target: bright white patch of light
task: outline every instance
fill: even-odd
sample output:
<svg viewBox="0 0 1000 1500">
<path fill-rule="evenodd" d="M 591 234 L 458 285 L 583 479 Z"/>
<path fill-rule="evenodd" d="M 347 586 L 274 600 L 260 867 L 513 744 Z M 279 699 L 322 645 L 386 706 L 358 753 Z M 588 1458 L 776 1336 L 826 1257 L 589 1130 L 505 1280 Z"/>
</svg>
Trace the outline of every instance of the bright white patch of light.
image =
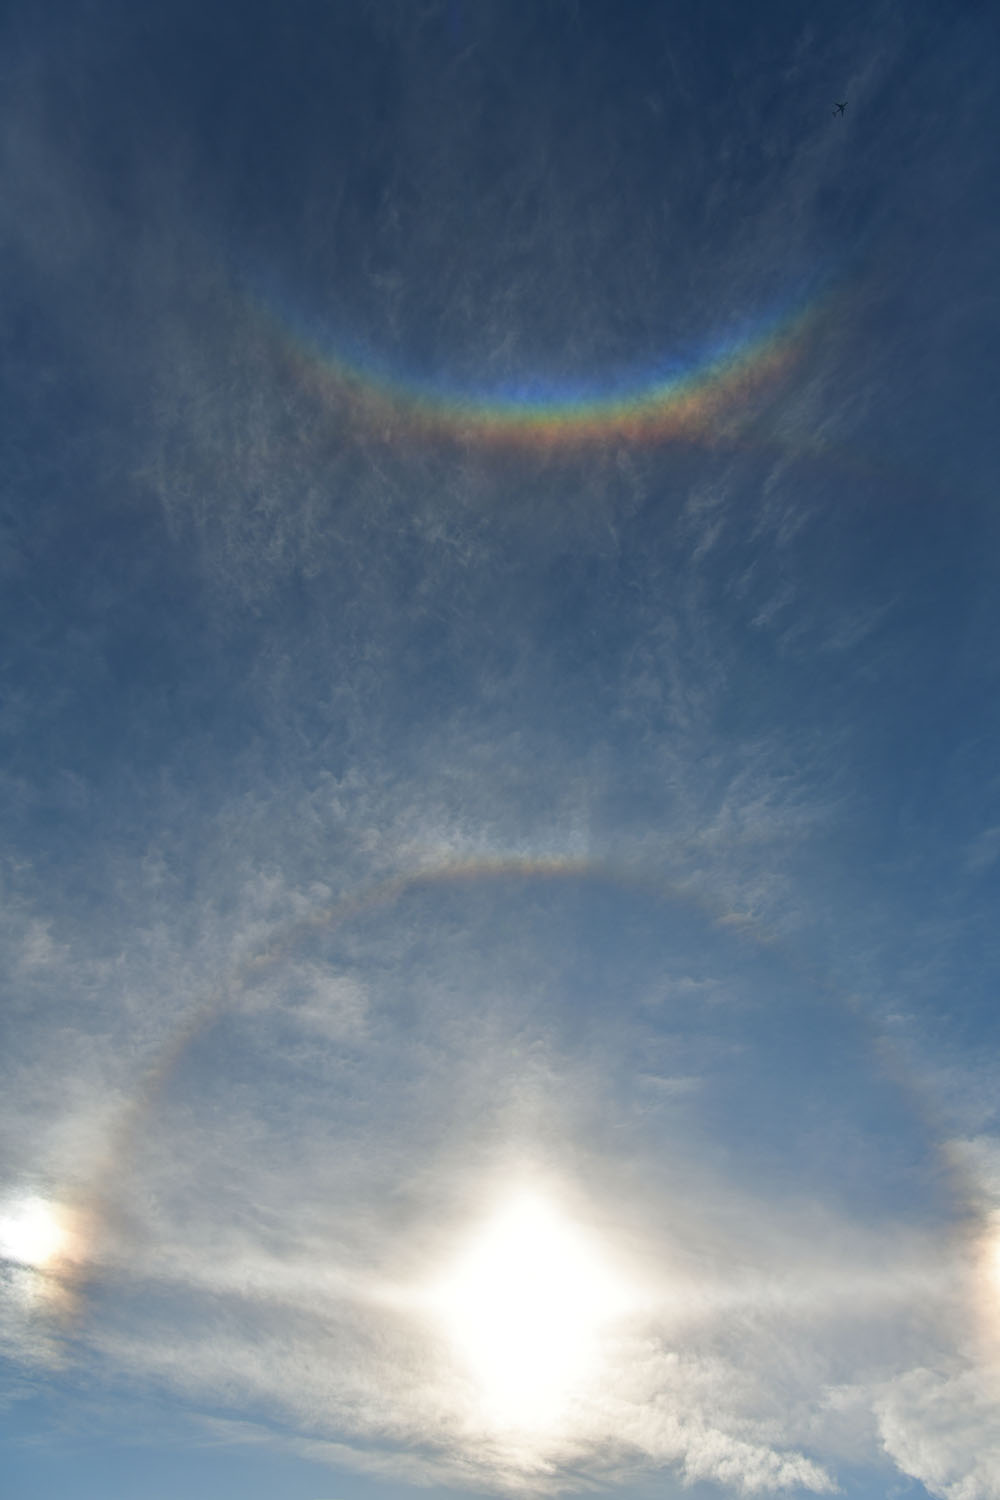
<svg viewBox="0 0 1000 1500">
<path fill-rule="evenodd" d="M 8 1206 L 6 1211 L 0 1214 L 0 1258 L 42 1271 L 52 1264 L 67 1247 L 68 1235 L 62 1216 L 55 1206 L 40 1198 L 30 1198 Z"/>
<path fill-rule="evenodd" d="M 992 1321 L 997 1325 L 1000 1306 L 1000 1213 L 994 1212 L 991 1216 L 990 1231 L 985 1240 L 985 1267 L 993 1309 Z"/>
<path fill-rule="evenodd" d="M 589 1237 L 540 1194 L 525 1191 L 508 1200 L 469 1241 L 440 1279 L 429 1290 L 427 1306 L 444 1328 L 464 1368 L 478 1389 L 480 1416 L 489 1426 L 540 1433 L 558 1429 L 566 1419 L 572 1402 L 594 1387 L 605 1365 L 601 1339 L 610 1324 L 636 1305 L 624 1280 L 614 1272 Z"/>
</svg>

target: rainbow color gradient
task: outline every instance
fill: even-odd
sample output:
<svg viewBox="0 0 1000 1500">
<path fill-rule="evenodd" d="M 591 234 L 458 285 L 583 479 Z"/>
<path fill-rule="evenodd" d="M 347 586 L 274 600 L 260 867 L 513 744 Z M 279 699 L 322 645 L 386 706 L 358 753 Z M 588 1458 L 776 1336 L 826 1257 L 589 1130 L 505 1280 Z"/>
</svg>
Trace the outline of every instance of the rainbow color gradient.
<svg viewBox="0 0 1000 1500">
<path fill-rule="evenodd" d="M 302 319 L 267 303 L 268 314 L 303 376 L 346 404 L 361 423 L 390 437 L 410 435 L 479 447 L 547 452 L 591 448 L 617 442 L 640 445 L 736 438 L 752 413 L 753 400 L 787 374 L 800 355 L 826 298 L 814 296 L 679 367 L 661 362 L 656 370 L 605 382 L 561 383 L 532 380 L 491 389 L 462 388 L 439 378 L 402 374 L 379 359 L 334 345 Z"/>
</svg>

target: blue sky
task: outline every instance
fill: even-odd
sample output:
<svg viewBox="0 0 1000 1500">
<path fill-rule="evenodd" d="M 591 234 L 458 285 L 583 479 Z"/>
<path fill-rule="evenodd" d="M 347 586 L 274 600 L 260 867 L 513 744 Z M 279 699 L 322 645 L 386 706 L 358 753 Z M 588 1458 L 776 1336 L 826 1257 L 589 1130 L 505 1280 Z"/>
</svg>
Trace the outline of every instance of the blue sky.
<svg viewBox="0 0 1000 1500">
<path fill-rule="evenodd" d="M 3 501 L 0 511 L 0 965 L 0 1432 L 12 1498 L 331 1500 L 490 1494 L 1000 1496 L 1000 1136 L 995 989 L 1000 828 L 997 670 L 997 22 L 987 6 L 442 0 L 140 7 L 100 0 L 4 9 L 0 106 Z M 577 410 L 670 371 L 689 378 L 695 407 L 655 431 Z M 483 415 L 498 392 L 525 398 L 521 424 L 498 437 Z M 533 427 L 549 397 L 567 404 L 547 440 Z"/>
</svg>

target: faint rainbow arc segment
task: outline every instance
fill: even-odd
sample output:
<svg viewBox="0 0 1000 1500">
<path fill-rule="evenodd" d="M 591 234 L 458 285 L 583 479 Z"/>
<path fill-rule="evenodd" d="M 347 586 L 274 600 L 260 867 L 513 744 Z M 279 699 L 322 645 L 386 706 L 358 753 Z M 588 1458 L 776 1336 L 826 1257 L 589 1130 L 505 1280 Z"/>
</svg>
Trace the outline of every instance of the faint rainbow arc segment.
<svg viewBox="0 0 1000 1500">
<path fill-rule="evenodd" d="M 792 368 L 829 297 L 824 293 L 769 323 L 764 330 L 735 341 L 685 372 L 633 381 L 596 394 L 550 391 L 522 395 L 459 389 L 395 373 L 320 342 L 299 320 L 286 318 L 265 304 L 268 318 L 299 362 L 311 373 L 327 380 L 373 422 L 388 422 L 416 434 L 489 448 L 554 452 L 593 447 L 615 441 L 652 444 L 725 435 L 748 400 Z"/>
</svg>

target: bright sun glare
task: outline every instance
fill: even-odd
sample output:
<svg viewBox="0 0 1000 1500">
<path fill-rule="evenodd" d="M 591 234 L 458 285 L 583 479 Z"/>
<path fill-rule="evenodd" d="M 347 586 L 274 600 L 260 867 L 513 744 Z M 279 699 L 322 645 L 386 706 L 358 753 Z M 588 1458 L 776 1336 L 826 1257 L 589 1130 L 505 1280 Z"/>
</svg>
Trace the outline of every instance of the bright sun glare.
<svg viewBox="0 0 1000 1500">
<path fill-rule="evenodd" d="M 7 1210 L 0 1214 L 0 1258 L 38 1270 L 47 1269 L 66 1248 L 68 1237 L 66 1228 L 57 1208 L 43 1199 L 31 1198 L 8 1206 Z"/>
<path fill-rule="evenodd" d="M 572 1400 L 594 1383 L 602 1367 L 601 1336 L 610 1323 L 627 1312 L 634 1303 L 623 1280 L 615 1275 L 589 1237 L 540 1194 L 525 1191 L 508 1200 L 471 1238 L 439 1281 L 430 1290 L 429 1307 L 443 1325 L 460 1360 L 478 1388 L 482 1417 L 490 1426 L 537 1431 L 555 1428 L 565 1419 Z"/>
</svg>

